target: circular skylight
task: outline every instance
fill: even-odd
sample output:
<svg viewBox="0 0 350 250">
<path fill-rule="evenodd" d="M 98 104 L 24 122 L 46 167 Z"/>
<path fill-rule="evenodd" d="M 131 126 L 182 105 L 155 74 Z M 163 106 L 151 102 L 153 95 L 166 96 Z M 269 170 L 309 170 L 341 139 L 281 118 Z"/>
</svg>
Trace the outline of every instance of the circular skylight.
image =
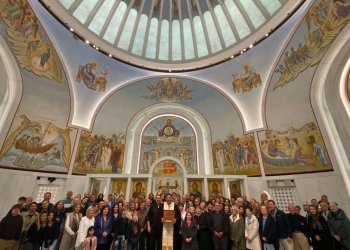
<svg viewBox="0 0 350 250">
<path fill-rule="evenodd" d="M 58 18 L 79 35 L 104 51 L 122 60 L 139 66 L 163 70 L 190 69 L 208 66 L 226 59 L 253 45 L 281 23 L 287 16 L 291 12 L 299 5 L 301 1 L 289 0 L 60 0 L 56 1 L 42 0 Z"/>
</svg>

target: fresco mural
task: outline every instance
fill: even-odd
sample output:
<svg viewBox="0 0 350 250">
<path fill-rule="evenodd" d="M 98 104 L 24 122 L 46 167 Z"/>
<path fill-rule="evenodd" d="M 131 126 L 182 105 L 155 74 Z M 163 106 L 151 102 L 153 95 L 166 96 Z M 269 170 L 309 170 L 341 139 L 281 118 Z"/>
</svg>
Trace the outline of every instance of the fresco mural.
<svg viewBox="0 0 350 250">
<path fill-rule="evenodd" d="M 75 160 L 73 172 L 76 173 L 121 173 L 123 164 L 125 145 L 125 135 L 119 134 L 113 134 L 109 137 L 102 134 L 98 135 L 87 132 L 82 132 Z"/>
<path fill-rule="evenodd" d="M 262 85 L 261 77 L 260 75 L 252 65 L 248 63 L 242 65 L 242 70 L 243 68 L 244 72 L 240 74 L 234 72 L 232 76 L 233 76 L 232 86 L 233 86 L 234 93 L 240 93 L 240 90 L 242 94 L 243 94 L 250 91 L 255 88 Z"/>
<path fill-rule="evenodd" d="M 229 185 L 230 197 L 236 199 L 239 197 L 242 197 L 242 193 L 241 188 L 240 181 L 229 181 Z"/>
<path fill-rule="evenodd" d="M 108 70 L 104 68 L 99 72 L 98 73 L 98 68 L 99 64 L 94 60 L 84 65 L 80 65 L 77 72 L 76 81 L 78 84 L 82 81 L 86 86 L 88 88 L 95 91 L 104 92 L 106 88 L 107 80 L 106 75 L 107 77 L 108 71 Z"/>
<path fill-rule="evenodd" d="M 305 20 L 307 27 L 306 33 L 304 38 L 301 38 L 299 42 L 295 42 L 290 49 L 284 52 L 283 60 L 276 69 L 275 72 L 280 74 L 279 79 L 274 85 L 273 90 L 275 90 L 289 83 L 298 77 L 300 73 L 308 68 L 318 64 L 335 38 L 350 20 L 350 7 L 349 3 L 339 0 L 330 1 L 324 0 L 319 0 L 316 5 L 315 3 L 305 16 Z"/>
<path fill-rule="evenodd" d="M 155 84 L 148 84 L 146 85 L 149 91 L 149 95 L 147 95 L 141 96 L 147 99 L 155 99 L 160 102 L 174 102 L 178 101 L 180 102 L 186 100 L 191 100 L 195 97 L 189 95 L 192 91 L 193 90 L 189 89 L 187 84 L 185 85 L 179 80 L 178 79 L 169 77 L 170 78 L 164 78 L 160 80 Z"/>
<path fill-rule="evenodd" d="M 216 181 L 210 180 L 208 180 L 208 187 L 210 199 L 211 198 L 223 197 L 222 182 L 220 181 L 214 180 Z"/>
<path fill-rule="evenodd" d="M 203 192 L 203 181 L 201 180 L 188 180 L 188 193 L 192 196 L 202 198 Z"/>
<path fill-rule="evenodd" d="M 238 137 L 231 133 L 223 140 L 217 140 L 212 144 L 213 156 L 214 174 L 221 174 L 244 175 L 252 176 L 261 175 L 260 170 L 255 140 L 253 135 L 246 135 L 242 137 Z"/>
<path fill-rule="evenodd" d="M 152 192 L 155 194 L 167 193 L 171 193 L 175 192 L 181 194 L 183 193 L 183 181 L 182 183 L 183 173 L 181 168 L 175 161 L 169 160 L 164 160 L 156 165 L 153 172 L 153 181 Z"/>
<path fill-rule="evenodd" d="M 125 179 L 112 179 L 112 188 L 111 192 L 116 200 L 123 199 L 125 198 L 126 190 L 127 183 Z"/>
<path fill-rule="evenodd" d="M 192 174 L 197 173 L 196 154 L 196 138 L 192 127 L 185 121 L 177 117 L 168 116 L 166 117 L 159 117 L 148 124 L 142 137 L 141 156 L 139 172 L 143 174 L 148 173 L 154 162 L 164 157 L 176 157 L 182 162 L 186 169 L 188 174 Z"/>
<path fill-rule="evenodd" d="M 11 1 L 0 1 L 0 9 L 1 21 L 6 25 L 3 29 L 9 45 L 20 67 L 33 73 L 39 76 L 54 80 L 58 82 L 62 82 L 62 74 L 60 65 L 57 54 L 48 40 L 36 16 L 26 0 L 15 0 Z"/>
<path fill-rule="evenodd" d="M 41 120 L 32 121 L 26 115 L 21 115 L 22 122 L 7 138 L 0 152 L 0 163 L 6 166 L 40 170 L 66 172 L 69 167 L 69 163 L 71 152 L 70 129 L 60 128 L 49 121 Z"/>
<path fill-rule="evenodd" d="M 132 182 L 132 192 L 131 190 L 132 198 L 139 200 L 140 195 L 142 195 L 146 197 L 147 189 L 147 180 L 141 179 L 134 179 Z"/>
<path fill-rule="evenodd" d="M 269 130 L 259 133 L 261 151 L 266 175 L 309 172 L 326 171 L 332 170 L 332 167 L 326 148 L 319 130 L 317 126 L 313 121 L 297 129 L 292 127 L 286 131 L 281 131 Z"/>
</svg>

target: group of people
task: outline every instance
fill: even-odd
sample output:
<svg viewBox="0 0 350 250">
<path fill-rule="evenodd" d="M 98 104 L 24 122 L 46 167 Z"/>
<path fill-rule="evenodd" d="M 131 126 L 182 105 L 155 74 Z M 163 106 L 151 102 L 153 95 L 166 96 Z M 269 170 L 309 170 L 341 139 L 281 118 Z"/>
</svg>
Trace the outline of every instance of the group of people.
<svg viewBox="0 0 350 250">
<path fill-rule="evenodd" d="M 155 196 L 151 192 L 147 198 L 142 195 L 127 201 L 122 198 L 117 199 L 111 194 L 105 199 L 103 194 L 98 194 L 94 191 L 73 197 L 73 191 L 68 191 L 66 197 L 53 205 L 50 201 L 52 196 L 49 192 L 45 194 L 42 202 L 36 204 L 31 197 L 20 197 L 17 204 L 13 205 L 9 212 L 0 222 L 0 250 L 8 250 L 17 249 L 24 250 L 42 249 L 47 250 L 62 250 L 77 249 L 90 250 L 94 249 L 133 250 L 162 250 L 166 240 L 168 249 L 181 250 L 213 250 L 242 250 L 246 249 L 257 250 L 270 250 L 274 249 L 293 250 L 304 250 L 313 248 L 315 250 L 350 250 L 350 222 L 344 211 L 335 202 L 329 203 L 326 195 L 322 195 L 321 200 L 312 199 L 310 203 L 303 204 L 303 208 L 290 204 L 286 213 L 278 209 L 274 200 L 269 199 L 267 193 L 262 193 L 260 202 L 252 198 L 248 200 L 246 196 L 228 199 L 220 196 L 216 197 L 212 196 L 207 202 L 204 197 L 187 194 L 181 197 L 175 192 L 171 194 L 164 192 Z M 168 210 L 173 210 L 170 220 Z"/>
</svg>

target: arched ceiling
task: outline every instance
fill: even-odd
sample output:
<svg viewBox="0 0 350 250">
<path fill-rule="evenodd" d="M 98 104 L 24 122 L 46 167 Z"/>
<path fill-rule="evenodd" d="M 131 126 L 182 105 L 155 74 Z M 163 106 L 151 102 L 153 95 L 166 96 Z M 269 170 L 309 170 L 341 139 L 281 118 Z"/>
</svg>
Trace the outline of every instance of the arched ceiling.
<svg viewBox="0 0 350 250">
<path fill-rule="evenodd" d="M 159 70 L 189 70 L 208 66 L 228 59 L 244 50 L 248 49 L 264 38 L 269 33 L 277 27 L 298 7 L 302 0 L 189 0 L 64 0 L 55 1 L 42 0 L 49 10 L 69 28 L 96 48 L 123 61 L 142 67 Z"/>
</svg>

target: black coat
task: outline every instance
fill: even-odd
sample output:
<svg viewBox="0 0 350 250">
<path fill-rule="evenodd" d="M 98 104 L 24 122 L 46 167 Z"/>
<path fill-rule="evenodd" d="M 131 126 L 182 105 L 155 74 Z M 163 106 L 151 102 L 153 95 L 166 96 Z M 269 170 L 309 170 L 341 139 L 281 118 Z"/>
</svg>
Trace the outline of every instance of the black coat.
<svg viewBox="0 0 350 250">
<path fill-rule="evenodd" d="M 316 223 L 319 225 L 315 225 L 315 223 L 312 216 L 308 216 L 307 221 L 308 221 L 309 233 L 311 240 L 312 245 L 314 250 L 331 250 L 332 248 L 332 241 L 328 225 L 326 221 L 322 215 L 317 215 L 316 219 L 317 217 Z M 317 234 L 321 239 L 320 241 L 316 240 L 316 239 Z"/>
<path fill-rule="evenodd" d="M 212 240 L 210 229 L 210 213 L 208 212 L 203 212 L 200 216 L 196 216 L 195 215 L 194 220 L 195 218 L 199 226 L 199 229 L 197 235 L 198 245 L 199 249 L 204 250 L 211 250 L 213 249 L 213 245 Z"/>
<path fill-rule="evenodd" d="M 283 211 L 279 210 L 277 210 L 275 220 L 276 221 L 278 238 L 281 239 L 287 238 L 288 237 L 292 238 L 292 228 L 289 221 L 287 216 Z"/>
<path fill-rule="evenodd" d="M 265 223 L 265 227 L 263 227 L 263 219 L 261 216 L 259 219 L 259 233 L 262 244 L 265 243 L 271 244 L 275 244 L 278 240 L 277 227 L 277 225 L 275 221 L 271 215 L 268 215 L 268 216 Z M 262 237 L 266 237 L 267 241 L 267 242 L 262 241 Z"/>
<path fill-rule="evenodd" d="M 198 250 L 198 246 L 197 235 L 198 228 L 197 224 L 193 221 L 191 223 L 189 227 L 186 220 L 184 220 L 181 226 L 181 233 L 183 238 L 182 245 L 182 250 Z M 192 238 L 191 242 L 186 242 L 187 237 L 188 238 Z"/>
<path fill-rule="evenodd" d="M 219 212 L 219 214 L 221 217 L 221 228 L 224 236 L 228 236 L 230 232 L 230 226 L 229 219 L 223 212 Z M 214 212 L 210 214 L 210 216 L 209 227 L 212 234 L 214 235 L 214 231 L 216 231 L 215 227 L 215 223 L 214 221 L 216 216 L 216 212 Z"/>
</svg>

